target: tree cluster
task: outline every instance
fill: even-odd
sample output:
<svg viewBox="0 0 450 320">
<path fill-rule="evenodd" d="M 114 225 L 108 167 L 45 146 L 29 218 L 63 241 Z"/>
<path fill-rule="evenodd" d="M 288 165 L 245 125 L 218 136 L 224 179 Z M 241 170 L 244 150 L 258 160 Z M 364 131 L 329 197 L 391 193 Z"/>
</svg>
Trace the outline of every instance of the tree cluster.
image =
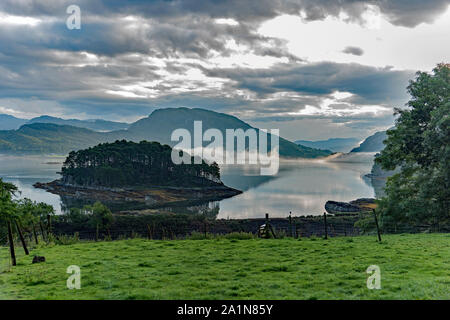
<svg viewBox="0 0 450 320">
<path fill-rule="evenodd" d="M 210 165 L 203 161 L 199 164 L 183 164 L 177 165 L 173 163 L 171 158 L 172 148 L 167 145 L 162 145 L 157 142 L 142 141 L 138 143 L 123 140 L 112 143 L 105 143 L 83 150 L 70 152 L 63 165 L 62 174 L 64 183 L 83 186 L 123 187 L 128 186 L 195 186 L 208 185 L 220 183 L 220 170 L 216 162 Z"/>
</svg>

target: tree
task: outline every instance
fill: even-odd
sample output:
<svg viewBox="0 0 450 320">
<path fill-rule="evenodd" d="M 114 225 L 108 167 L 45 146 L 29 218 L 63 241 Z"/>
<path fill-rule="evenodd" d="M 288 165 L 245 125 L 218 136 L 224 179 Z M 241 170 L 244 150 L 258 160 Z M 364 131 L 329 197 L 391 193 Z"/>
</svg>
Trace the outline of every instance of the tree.
<svg viewBox="0 0 450 320">
<path fill-rule="evenodd" d="M 424 72 L 418 72 L 415 79 L 411 81 L 407 89 L 411 96 L 411 100 L 407 104 L 407 108 L 403 109 L 396 108 L 395 113 L 398 117 L 394 128 L 387 131 L 388 138 L 384 141 L 386 146 L 376 160 L 384 169 L 391 170 L 400 167 L 400 172 L 389 178 L 385 189 L 386 195 L 380 202 L 381 219 L 383 226 L 396 228 L 400 225 L 432 224 L 438 231 L 442 224 L 448 224 L 450 219 L 450 64 L 438 64 L 431 74 Z"/>
<path fill-rule="evenodd" d="M 113 221 L 113 217 L 112 213 L 108 207 L 97 201 L 91 206 L 86 206 L 83 208 L 85 212 L 89 212 L 91 215 L 89 221 L 90 224 L 95 227 L 97 231 L 96 236 L 96 240 L 98 240 L 98 234 L 99 230 L 108 230 L 108 233 Z"/>
<path fill-rule="evenodd" d="M 18 212 L 19 220 L 23 226 L 28 227 L 33 232 L 36 244 L 38 244 L 38 239 L 36 230 L 36 226 L 39 225 L 42 233 L 42 237 L 44 237 L 44 230 L 43 223 L 47 218 L 48 215 L 54 215 L 54 207 L 45 203 L 38 203 L 31 200 L 27 198 L 17 201 L 18 207 Z"/>
<path fill-rule="evenodd" d="M 16 211 L 16 203 L 12 200 L 12 196 L 18 191 L 17 187 L 13 184 L 4 182 L 0 177 L 0 220 L 6 222 L 8 235 L 8 239 L 12 264 L 14 267 L 16 264 L 16 260 L 14 246 L 12 230 L 11 223 L 12 219 L 15 217 Z"/>
</svg>

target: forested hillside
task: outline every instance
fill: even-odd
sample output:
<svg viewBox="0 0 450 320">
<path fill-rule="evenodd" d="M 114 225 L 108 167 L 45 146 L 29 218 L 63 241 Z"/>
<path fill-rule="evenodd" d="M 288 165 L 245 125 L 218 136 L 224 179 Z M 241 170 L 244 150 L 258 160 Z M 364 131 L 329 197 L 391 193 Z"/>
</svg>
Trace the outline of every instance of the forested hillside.
<svg viewBox="0 0 450 320">
<path fill-rule="evenodd" d="M 175 129 L 184 128 L 193 133 L 193 127 L 194 121 L 202 121 L 204 131 L 210 128 L 217 128 L 225 135 L 225 129 L 241 129 L 246 130 L 253 127 L 233 116 L 202 109 L 173 108 L 155 110 L 150 116 L 131 124 L 129 130 L 119 130 L 108 132 L 99 132 L 72 126 L 43 123 L 27 124 L 16 130 L 0 131 L 0 153 L 22 153 L 26 154 L 33 153 L 49 153 L 66 154 L 71 151 L 91 147 L 103 142 L 111 142 L 123 139 L 138 142 L 143 140 L 155 141 L 173 146 L 178 142 L 171 142 L 171 134 Z M 311 158 L 322 157 L 330 155 L 332 151 L 315 149 L 296 144 L 280 137 L 279 142 L 279 148 L 280 156 L 294 158 Z M 210 142 L 205 142 L 205 146 Z M 270 139 L 268 145 L 270 146 Z"/>
<path fill-rule="evenodd" d="M 377 152 L 381 151 L 384 147 L 384 145 L 383 141 L 386 140 L 387 136 L 386 131 L 380 131 L 370 136 L 363 141 L 360 145 L 360 146 L 355 148 L 350 151 L 353 152 Z"/>
</svg>

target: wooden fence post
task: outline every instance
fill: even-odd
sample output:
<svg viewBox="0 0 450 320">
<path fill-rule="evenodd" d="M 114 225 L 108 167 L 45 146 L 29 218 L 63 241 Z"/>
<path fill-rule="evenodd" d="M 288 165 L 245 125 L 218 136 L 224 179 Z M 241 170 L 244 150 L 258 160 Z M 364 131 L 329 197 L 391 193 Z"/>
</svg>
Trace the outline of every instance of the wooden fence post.
<svg viewBox="0 0 450 320">
<path fill-rule="evenodd" d="M 294 237 L 292 226 L 292 218 L 291 214 L 292 214 L 290 211 L 289 216 L 289 228 L 290 236 L 293 237 Z"/>
<path fill-rule="evenodd" d="M 43 240 L 47 242 L 47 240 L 45 236 L 44 228 L 42 222 L 43 221 L 39 221 L 40 228 Z"/>
<path fill-rule="evenodd" d="M 18 220 L 14 220 L 16 228 L 18 232 L 20 240 L 22 244 L 25 254 L 25 255 L 29 255 L 29 252 L 24 238 L 19 224 L 17 221 Z"/>
<path fill-rule="evenodd" d="M 324 212 L 324 225 L 325 235 L 324 239 L 328 239 L 328 232 L 327 223 L 326 212 Z"/>
<path fill-rule="evenodd" d="M 150 241 L 152 237 L 151 233 L 151 230 L 149 224 L 147 224 L 148 238 Z"/>
<path fill-rule="evenodd" d="M 270 214 L 266 213 L 266 226 L 268 231 L 270 231 L 275 239 L 277 238 L 276 235 L 276 234 L 271 224 L 270 223 L 269 219 L 269 215 Z"/>
<path fill-rule="evenodd" d="M 9 220 L 7 221 L 8 235 L 8 240 L 10 248 L 10 252 L 12 264 L 12 266 L 16 266 L 16 258 L 15 254 L 13 238 L 11 224 Z"/>
<path fill-rule="evenodd" d="M 38 244 L 38 239 L 36 231 L 35 225 L 34 223 L 32 224 L 33 232 L 34 236 L 36 245 Z"/>
<path fill-rule="evenodd" d="M 376 214 L 375 209 L 372 209 L 373 215 L 374 213 L 374 218 L 377 230 L 378 240 L 379 242 L 383 241 L 381 239 L 381 235 L 379 227 L 378 220 Z"/>
</svg>

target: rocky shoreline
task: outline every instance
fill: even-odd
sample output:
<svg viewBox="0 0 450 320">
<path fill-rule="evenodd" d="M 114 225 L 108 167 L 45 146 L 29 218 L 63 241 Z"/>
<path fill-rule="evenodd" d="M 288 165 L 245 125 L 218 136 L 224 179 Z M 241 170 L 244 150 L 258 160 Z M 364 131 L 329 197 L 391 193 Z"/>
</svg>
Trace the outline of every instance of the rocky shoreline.
<svg viewBox="0 0 450 320">
<path fill-rule="evenodd" d="M 155 208 L 173 205 L 180 205 L 193 204 L 201 202 L 217 201 L 235 196 L 242 193 L 242 191 L 222 185 L 203 187 L 194 187 L 190 188 L 180 187 L 141 187 L 115 188 L 93 187 L 86 187 L 63 184 L 61 180 L 56 180 L 48 183 L 35 183 L 33 186 L 61 196 L 61 197 L 91 201 L 98 201 L 106 203 L 136 203 L 144 205 L 148 208 Z"/>
</svg>

